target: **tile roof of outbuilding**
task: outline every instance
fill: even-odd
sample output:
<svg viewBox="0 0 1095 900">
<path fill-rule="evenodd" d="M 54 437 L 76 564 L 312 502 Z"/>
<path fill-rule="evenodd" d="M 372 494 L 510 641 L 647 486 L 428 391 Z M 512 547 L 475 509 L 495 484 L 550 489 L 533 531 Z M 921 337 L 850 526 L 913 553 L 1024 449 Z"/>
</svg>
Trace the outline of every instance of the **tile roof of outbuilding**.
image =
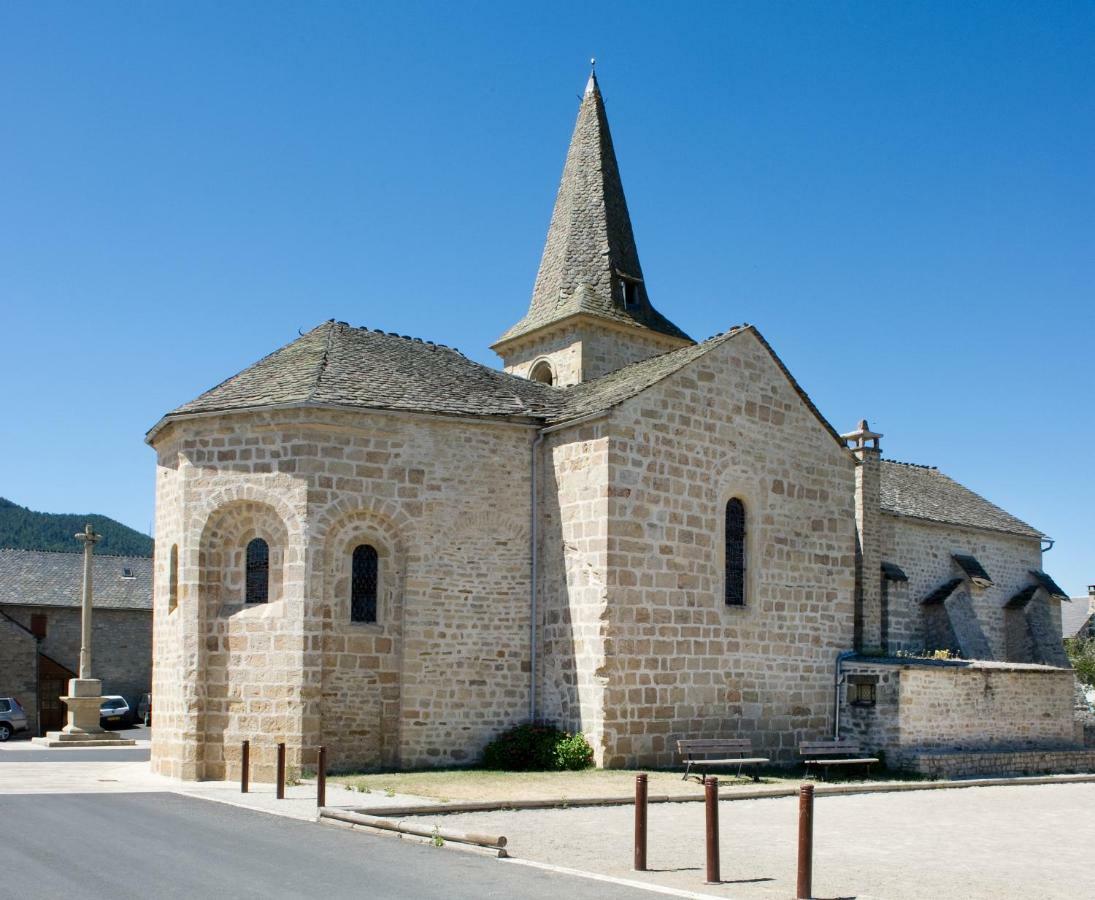
<svg viewBox="0 0 1095 900">
<path fill-rule="evenodd" d="M 884 512 L 942 523 L 985 529 L 1038 538 L 1043 537 L 1043 533 L 997 506 L 934 468 L 887 460 L 883 460 L 881 466 L 881 507 Z"/>
<path fill-rule="evenodd" d="M 1090 601 L 1088 597 L 1077 597 L 1068 602 L 1061 603 L 1062 637 L 1073 637 L 1083 628 L 1090 618 L 1095 614 L 1092 610 Z"/>
<path fill-rule="evenodd" d="M 602 96 L 595 76 L 591 75 L 581 102 L 530 303 L 527 314 L 500 337 L 494 346 L 580 313 L 584 313 L 688 341 L 689 337 L 651 305 L 643 277 Z M 621 275 L 633 284 L 636 295 L 632 306 L 626 305 L 620 286 Z"/>
<path fill-rule="evenodd" d="M 79 607 L 82 601 L 83 553 L 0 549 L 0 605 L 48 606 L 53 607 Z M 93 608 L 152 610 L 152 559 L 147 557 L 131 557 L 94 555 L 92 571 L 93 583 Z M 132 577 L 123 577 L 126 569 L 130 571 Z"/>
</svg>

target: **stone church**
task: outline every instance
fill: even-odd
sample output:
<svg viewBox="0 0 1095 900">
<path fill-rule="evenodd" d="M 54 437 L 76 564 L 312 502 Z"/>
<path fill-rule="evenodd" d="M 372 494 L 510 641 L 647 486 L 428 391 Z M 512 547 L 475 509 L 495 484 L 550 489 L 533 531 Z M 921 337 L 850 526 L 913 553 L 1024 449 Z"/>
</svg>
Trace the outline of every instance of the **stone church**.
<svg viewBox="0 0 1095 900">
<path fill-rule="evenodd" d="M 1042 570 L 1042 534 L 934 469 L 885 461 L 867 422 L 843 438 L 827 421 L 754 325 L 738 325 L 698 343 L 654 307 L 640 263 L 600 90 L 592 75 L 583 95 L 528 312 L 495 341 L 501 372 L 433 342 L 329 320 L 161 419 L 147 436 L 158 457 L 154 625 L 155 771 L 187 779 L 236 777 L 241 739 L 251 739 L 258 777 L 269 777 L 275 742 L 286 741 L 291 769 L 309 765 L 323 743 L 335 768 L 471 764 L 498 732 L 527 720 L 545 720 L 586 734 L 602 766 L 672 765 L 678 737 L 747 736 L 763 754 L 791 763 L 799 741 L 853 733 L 901 764 L 925 767 L 921 757 L 962 751 L 982 766 L 995 754 L 1043 753 L 1046 767 L 1066 768 L 1082 756 L 1072 717 L 1073 675 L 1060 649 L 1060 590 Z"/>
</svg>

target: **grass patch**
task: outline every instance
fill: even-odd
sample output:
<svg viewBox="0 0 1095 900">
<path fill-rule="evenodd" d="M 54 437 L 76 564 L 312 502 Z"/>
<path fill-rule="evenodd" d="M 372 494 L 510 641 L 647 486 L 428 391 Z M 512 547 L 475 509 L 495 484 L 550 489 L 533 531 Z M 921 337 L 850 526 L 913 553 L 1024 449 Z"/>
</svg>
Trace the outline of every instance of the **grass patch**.
<svg viewBox="0 0 1095 900">
<path fill-rule="evenodd" d="M 651 795 L 699 796 L 704 788 L 694 780 L 683 781 L 680 769 L 672 771 L 590 769 L 576 772 L 512 772 L 462 768 L 401 772 L 339 775 L 329 778 L 330 782 L 343 784 L 354 791 L 417 796 L 445 802 L 486 801 L 490 802 L 628 796 L 633 795 L 636 771 L 645 771 L 649 774 L 648 789 Z M 720 788 L 729 791 L 798 783 L 802 778 L 786 772 L 772 773 L 765 772 L 756 786 L 749 776 L 735 778 L 730 773 L 718 773 Z"/>
</svg>

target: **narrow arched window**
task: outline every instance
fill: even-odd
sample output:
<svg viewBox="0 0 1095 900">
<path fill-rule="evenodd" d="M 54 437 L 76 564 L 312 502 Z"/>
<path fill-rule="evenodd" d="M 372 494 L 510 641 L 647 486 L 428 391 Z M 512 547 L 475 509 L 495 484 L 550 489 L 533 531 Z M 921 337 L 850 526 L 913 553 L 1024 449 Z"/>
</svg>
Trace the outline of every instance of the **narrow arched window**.
<svg viewBox="0 0 1095 900">
<path fill-rule="evenodd" d="M 745 508 L 741 500 L 735 498 L 727 501 L 725 513 L 725 602 L 727 606 L 740 606 L 745 604 L 746 539 Z"/>
<path fill-rule="evenodd" d="M 530 376 L 531 380 L 549 385 L 554 384 L 554 374 L 550 364 L 545 360 L 537 363 L 531 371 Z"/>
<path fill-rule="evenodd" d="M 177 608 L 178 602 L 178 547 L 175 543 L 171 548 L 169 556 L 168 591 L 168 598 L 169 612 L 173 611 Z"/>
<path fill-rule="evenodd" d="M 255 538 L 249 542 L 246 548 L 246 575 L 245 598 L 247 603 L 267 603 L 269 598 L 269 548 L 267 542 L 260 538 Z"/>
<path fill-rule="evenodd" d="M 356 547 L 352 554 L 351 602 L 351 622 L 373 623 L 377 622 L 378 565 L 378 555 L 374 546 L 362 544 Z"/>
</svg>

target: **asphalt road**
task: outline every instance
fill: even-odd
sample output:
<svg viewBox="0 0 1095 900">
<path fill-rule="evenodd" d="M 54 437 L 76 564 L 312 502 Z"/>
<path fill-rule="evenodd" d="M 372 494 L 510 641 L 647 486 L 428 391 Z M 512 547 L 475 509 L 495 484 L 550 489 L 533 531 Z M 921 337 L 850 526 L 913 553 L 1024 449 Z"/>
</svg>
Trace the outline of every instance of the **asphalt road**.
<svg viewBox="0 0 1095 900">
<path fill-rule="evenodd" d="M 0 755 L 0 764 L 7 762 L 93 762 L 97 761 L 114 762 L 147 761 L 151 758 L 148 746 L 131 748 L 108 748 L 77 750 L 50 748 L 32 748 L 29 744 L 24 748 L 6 747 Z"/>
<path fill-rule="evenodd" d="M 175 898 L 445 898 L 451 900 L 490 898 L 617 900 L 646 896 L 645 892 L 528 868 L 451 849 L 438 848 L 272 816 L 230 806 L 163 793 L 140 794 L 10 795 L 0 797 L 0 897 L 25 898 Z"/>
</svg>

